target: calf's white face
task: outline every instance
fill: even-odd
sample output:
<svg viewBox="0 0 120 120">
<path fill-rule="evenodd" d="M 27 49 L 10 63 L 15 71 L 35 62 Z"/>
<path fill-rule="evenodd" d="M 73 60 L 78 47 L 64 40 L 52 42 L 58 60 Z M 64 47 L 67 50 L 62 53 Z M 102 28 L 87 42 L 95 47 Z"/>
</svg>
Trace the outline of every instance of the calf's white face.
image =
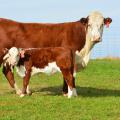
<svg viewBox="0 0 120 120">
<path fill-rule="evenodd" d="M 8 53 L 4 56 L 3 61 L 4 59 L 5 63 L 10 63 L 8 64 L 13 66 L 17 64 L 19 60 L 20 56 L 19 58 L 19 50 L 15 47 L 11 47 L 13 48 L 9 49 Z"/>
</svg>

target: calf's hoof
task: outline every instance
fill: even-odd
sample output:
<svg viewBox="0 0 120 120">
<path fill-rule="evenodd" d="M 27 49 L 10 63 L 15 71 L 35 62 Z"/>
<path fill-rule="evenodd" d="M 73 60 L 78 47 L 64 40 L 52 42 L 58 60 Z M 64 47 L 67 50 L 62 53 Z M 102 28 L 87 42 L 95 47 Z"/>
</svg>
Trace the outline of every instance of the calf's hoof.
<svg viewBox="0 0 120 120">
<path fill-rule="evenodd" d="M 21 95 L 23 93 L 21 92 L 23 91 L 20 90 L 16 91 L 17 96 L 18 95 Z"/>
<path fill-rule="evenodd" d="M 22 98 L 26 95 L 22 93 L 21 95 L 20 93 L 20 98 Z"/>
</svg>

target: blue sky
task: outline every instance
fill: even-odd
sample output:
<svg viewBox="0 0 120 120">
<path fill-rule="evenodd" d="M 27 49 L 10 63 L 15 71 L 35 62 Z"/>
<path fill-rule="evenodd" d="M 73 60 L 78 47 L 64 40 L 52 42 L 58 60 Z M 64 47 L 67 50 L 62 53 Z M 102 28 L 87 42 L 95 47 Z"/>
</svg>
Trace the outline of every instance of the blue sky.
<svg viewBox="0 0 120 120">
<path fill-rule="evenodd" d="M 113 0 L 0 0 L 0 15 L 1 17 L 10 18 L 15 20 L 27 22 L 31 21 L 50 22 L 58 22 L 71 21 L 79 19 L 84 16 L 87 16 L 91 11 L 98 10 L 102 12 L 104 16 L 106 16 L 117 17 L 120 12 L 120 6 L 119 8 L 120 3 L 119 0 L 114 0 L 117 2 L 110 2 Z"/>
<path fill-rule="evenodd" d="M 99 56 L 99 51 L 102 51 L 103 55 L 103 56 L 108 54 L 109 55 L 106 51 L 108 49 L 107 47 L 106 47 L 109 42 L 110 46 L 117 40 L 119 43 L 118 38 L 120 41 L 120 36 L 119 38 L 120 32 L 118 31 L 120 28 L 120 22 L 119 24 L 120 18 L 120 0 L 75 0 L 0 0 L 0 17 L 7 18 L 23 22 L 51 22 L 49 23 L 57 22 L 61 22 L 74 21 L 78 20 L 82 17 L 86 17 L 91 12 L 96 10 L 101 11 L 102 14 L 106 17 L 110 16 L 113 20 L 113 21 L 110 28 L 108 29 L 105 28 L 104 31 L 103 38 L 103 42 L 97 45 L 96 46 L 93 51 L 94 55 L 93 54 L 94 57 Z M 118 48 L 119 50 L 119 54 L 120 56 L 120 52 L 119 45 L 116 52 L 118 52 Z M 115 50 L 114 48 L 115 47 L 116 49 L 116 43 L 115 46 L 112 48 L 109 48 L 110 49 Z M 113 55 L 118 54 L 114 52 L 112 52 L 114 53 L 109 53 Z M 98 54 L 95 53 L 97 50 Z M 105 38 L 106 40 L 106 41 L 104 40 Z"/>
</svg>

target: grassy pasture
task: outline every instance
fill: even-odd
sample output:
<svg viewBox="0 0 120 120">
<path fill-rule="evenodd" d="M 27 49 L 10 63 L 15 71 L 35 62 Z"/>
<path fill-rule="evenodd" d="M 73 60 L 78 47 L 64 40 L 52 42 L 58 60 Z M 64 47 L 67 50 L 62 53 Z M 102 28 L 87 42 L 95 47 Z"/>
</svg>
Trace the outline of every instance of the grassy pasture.
<svg viewBox="0 0 120 120">
<path fill-rule="evenodd" d="M 76 81 L 76 86 L 78 94 L 78 97 L 70 99 L 67 98 L 62 96 L 62 85 L 63 81 L 62 79 L 62 75 L 58 74 L 56 74 L 52 76 L 48 76 L 44 74 L 42 74 L 36 75 L 31 78 L 30 85 L 33 92 L 32 96 L 27 96 L 23 98 L 19 98 L 10 87 L 8 83 L 2 73 L 0 71 L 0 120 L 120 120 L 120 60 L 91 60 L 87 68 L 77 74 Z M 15 74 L 15 76 L 16 80 L 20 87 L 22 86 L 22 79 Z"/>
</svg>

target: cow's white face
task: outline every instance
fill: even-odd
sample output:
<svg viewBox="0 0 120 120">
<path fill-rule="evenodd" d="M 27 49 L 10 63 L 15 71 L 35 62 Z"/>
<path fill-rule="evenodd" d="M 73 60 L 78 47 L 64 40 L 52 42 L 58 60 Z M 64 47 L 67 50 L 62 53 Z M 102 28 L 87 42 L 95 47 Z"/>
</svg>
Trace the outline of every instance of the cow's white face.
<svg viewBox="0 0 120 120">
<path fill-rule="evenodd" d="M 104 24 L 104 19 L 101 13 L 97 12 L 94 12 L 90 14 L 88 20 L 88 24 L 87 33 L 88 35 L 91 39 L 91 41 L 96 42 L 100 42 L 102 40 L 102 36 Z"/>
<path fill-rule="evenodd" d="M 17 64 L 19 60 L 20 56 L 19 55 L 19 50 L 15 47 L 11 47 L 13 48 L 9 49 L 8 53 L 5 55 L 3 59 L 5 63 L 10 63 L 8 64 L 13 66 Z"/>
<path fill-rule="evenodd" d="M 97 12 L 95 12 L 91 13 L 87 18 L 81 18 L 80 21 L 85 27 L 86 29 L 86 39 L 85 44 L 82 50 L 80 51 L 76 51 L 76 55 L 75 60 L 79 70 L 80 67 L 80 69 L 86 67 L 89 61 L 90 57 L 90 52 L 93 47 L 95 44 L 96 43 L 101 41 L 102 39 L 102 35 L 104 26 L 105 24 L 108 28 L 109 24 L 113 21 L 112 20 L 111 18 L 104 18 L 101 13 Z"/>
<path fill-rule="evenodd" d="M 81 18 L 80 22 L 81 20 L 81 24 L 82 22 L 85 26 L 86 24 L 86 41 L 88 39 L 93 42 L 96 43 L 96 42 L 100 42 L 102 39 L 102 35 L 104 26 L 105 24 L 108 28 L 109 24 L 113 21 L 112 20 L 111 18 L 104 18 L 102 14 L 96 11 L 94 12 L 93 12 L 86 18 Z"/>
</svg>

